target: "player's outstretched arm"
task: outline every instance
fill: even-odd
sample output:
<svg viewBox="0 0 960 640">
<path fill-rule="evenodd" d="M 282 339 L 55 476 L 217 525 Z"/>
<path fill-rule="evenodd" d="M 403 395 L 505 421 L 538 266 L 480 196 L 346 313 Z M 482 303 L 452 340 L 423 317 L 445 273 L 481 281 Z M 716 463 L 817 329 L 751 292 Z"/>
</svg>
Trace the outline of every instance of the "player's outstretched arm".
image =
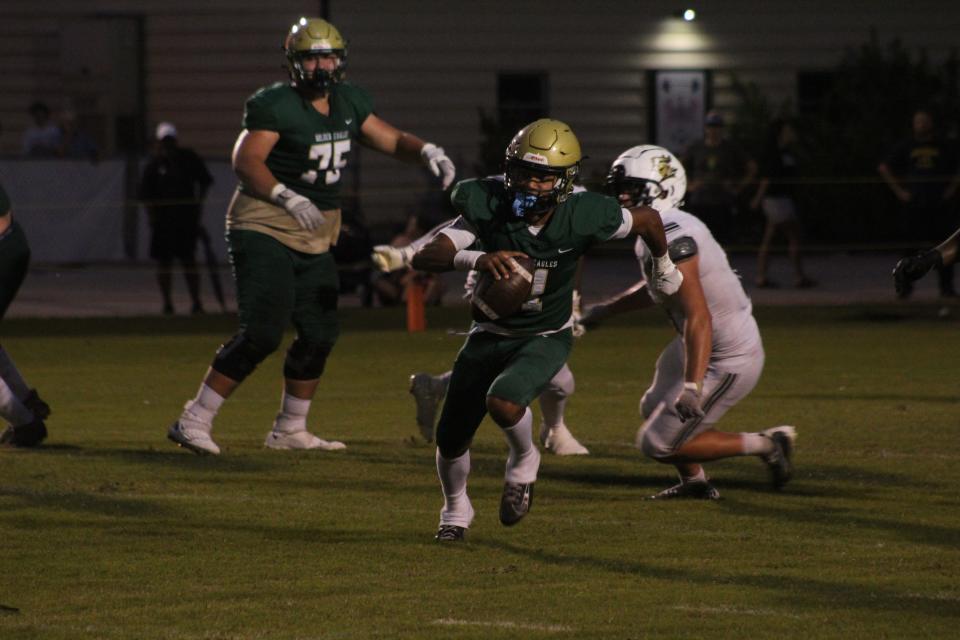
<svg viewBox="0 0 960 640">
<path fill-rule="evenodd" d="M 412 134 L 398 129 L 375 115 L 369 115 L 361 127 L 362 141 L 370 147 L 409 163 L 422 163 L 437 177 L 441 179 L 442 188 L 446 189 L 452 184 L 456 174 L 455 166 L 441 147 L 427 142 Z"/>
<path fill-rule="evenodd" d="M 373 247 L 371 258 L 377 268 L 383 272 L 390 272 L 410 266 L 413 255 L 432 240 L 441 230 L 448 227 L 455 222 L 455 217 L 436 226 L 419 238 L 408 245 L 399 247 L 388 245 L 378 245 Z"/>
<path fill-rule="evenodd" d="M 640 235 L 654 257 L 654 269 L 652 287 L 657 291 L 665 295 L 671 295 L 677 292 L 682 284 L 683 276 L 669 256 L 668 251 L 668 246 L 661 218 L 658 212 L 650 207 L 641 206 L 629 209 L 634 220 L 631 232 Z"/>
<path fill-rule="evenodd" d="M 894 285 L 897 295 L 905 295 L 909 290 L 910 284 L 926 275 L 932 269 L 955 264 L 960 243 L 960 228 L 946 240 L 936 247 L 924 250 L 910 256 L 900 259 L 893 270 Z"/>
<path fill-rule="evenodd" d="M 646 281 L 640 281 L 632 286 L 599 303 L 586 307 L 580 319 L 580 324 L 589 329 L 595 328 L 605 320 L 620 314 L 649 307 L 655 304 L 648 292 Z"/>
<path fill-rule="evenodd" d="M 951 265 L 956 262 L 958 250 L 960 243 L 960 227 L 947 239 L 935 248 L 940 253 L 942 260 L 942 265 L 947 266 Z"/>
</svg>

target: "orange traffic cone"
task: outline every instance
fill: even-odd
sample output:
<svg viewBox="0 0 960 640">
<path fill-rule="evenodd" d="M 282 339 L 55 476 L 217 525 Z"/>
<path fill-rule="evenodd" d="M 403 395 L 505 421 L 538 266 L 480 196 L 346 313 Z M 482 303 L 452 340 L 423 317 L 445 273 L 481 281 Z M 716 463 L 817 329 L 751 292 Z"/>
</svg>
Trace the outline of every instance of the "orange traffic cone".
<svg viewBox="0 0 960 640">
<path fill-rule="evenodd" d="M 407 331 L 412 332 L 424 331 L 426 327 L 424 296 L 424 286 L 415 275 L 409 279 L 406 289 Z"/>
</svg>

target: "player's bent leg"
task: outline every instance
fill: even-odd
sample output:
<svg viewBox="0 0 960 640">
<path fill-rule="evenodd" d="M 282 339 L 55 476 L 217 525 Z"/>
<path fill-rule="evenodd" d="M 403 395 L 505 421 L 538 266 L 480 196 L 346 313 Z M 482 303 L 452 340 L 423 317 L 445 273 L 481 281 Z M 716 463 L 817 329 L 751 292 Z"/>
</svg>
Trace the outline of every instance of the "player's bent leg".
<svg viewBox="0 0 960 640">
<path fill-rule="evenodd" d="M 557 455 L 588 455 L 590 451 L 574 437 L 565 423 L 564 417 L 566 402 L 573 393 L 575 388 L 574 377 L 568 365 L 564 364 L 560 371 L 553 377 L 545 390 L 540 394 L 539 399 L 543 420 L 540 429 L 540 443 L 548 450 Z"/>
<path fill-rule="evenodd" d="M 312 400 L 324 369 L 327 358 L 333 347 L 332 343 L 311 343 L 298 337 L 288 350 L 284 366 L 285 388 L 281 402 L 281 407 L 274 421 L 273 426 L 264 443 L 267 448 L 282 450 L 297 449 L 341 450 L 346 448 L 345 444 L 339 441 L 321 439 L 307 430 L 307 417 Z"/>
</svg>

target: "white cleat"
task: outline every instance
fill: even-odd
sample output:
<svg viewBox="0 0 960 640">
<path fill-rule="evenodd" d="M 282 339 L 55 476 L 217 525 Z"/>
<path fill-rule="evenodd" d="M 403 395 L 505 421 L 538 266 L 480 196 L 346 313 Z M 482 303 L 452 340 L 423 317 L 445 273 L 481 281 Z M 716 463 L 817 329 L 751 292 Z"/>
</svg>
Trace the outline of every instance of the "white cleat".
<svg viewBox="0 0 960 640">
<path fill-rule="evenodd" d="M 409 380 L 409 393 L 414 396 L 416 404 L 416 421 L 422 436 L 427 442 L 432 442 L 434 437 L 434 429 L 437 417 L 437 413 L 446 389 L 441 390 L 432 376 L 426 373 L 414 373 Z"/>
<path fill-rule="evenodd" d="M 220 448 L 211 438 L 209 425 L 183 417 L 182 417 L 168 429 L 168 439 L 180 446 L 200 455 L 220 455 Z"/>
<path fill-rule="evenodd" d="M 268 448 L 280 450 L 315 449 L 330 451 L 341 450 L 346 449 L 346 445 L 342 442 L 338 441 L 330 441 L 324 440 L 312 434 L 305 430 L 293 432 L 285 432 L 271 431 L 263 444 Z"/>
<path fill-rule="evenodd" d="M 588 455 L 589 451 L 586 447 L 579 443 L 566 426 L 562 424 L 549 428 L 542 425 L 540 437 L 542 445 L 547 449 L 560 456 L 581 455 Z"/>
</svg>

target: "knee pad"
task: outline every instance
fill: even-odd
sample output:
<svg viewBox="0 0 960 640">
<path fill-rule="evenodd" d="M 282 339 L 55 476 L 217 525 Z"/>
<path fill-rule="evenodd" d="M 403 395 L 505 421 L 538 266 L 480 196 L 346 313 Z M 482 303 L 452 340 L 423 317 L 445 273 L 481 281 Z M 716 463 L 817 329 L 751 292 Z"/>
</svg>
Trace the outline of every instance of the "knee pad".
<svg viewBox="0 0 960 640">
<path fill-rule="evenodd" d="M 276 344 L 271 345 L 261 339 L 255 342 L 246 332 L 240 332 L 219 348 L 212 364 L 213 369 L 235 381 L 240 382 L 250 375 L 259 364 L 276 349 Z"/>
<path fill-rule="evenodd" d="M 651 424 L 649 421 L 643 425 L 637 439 L 637 447 L 642 451 L 645 456 L 655 460 L 662 460 L 673 455 L 674 451 L 665 443 L 654 435 L 654 431 L 650 428 Z"/>
<path fill-rule="evenodd" d="M 321 344 L 304 341 L 298 338 L 293 343 L 288 350 L 284 365 L 284 377 L 295 380 L 313 380 L 321 377 L 325 367 L 326 360 L 332 349 L 332 344 Z"/>
</svg>

